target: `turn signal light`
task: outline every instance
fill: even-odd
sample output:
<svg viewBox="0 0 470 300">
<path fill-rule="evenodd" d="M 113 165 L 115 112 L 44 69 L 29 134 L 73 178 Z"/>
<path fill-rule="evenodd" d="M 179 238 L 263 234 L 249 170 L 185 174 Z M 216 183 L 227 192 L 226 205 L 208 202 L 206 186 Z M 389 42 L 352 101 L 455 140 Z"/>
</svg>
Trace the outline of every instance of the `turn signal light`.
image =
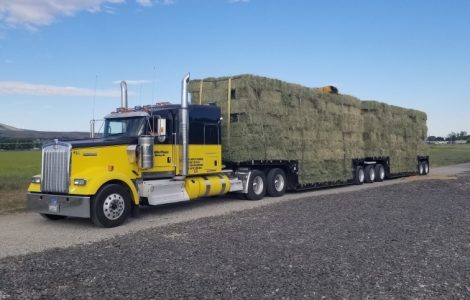
<svg viewBox="0 0 470 300">
<path fill-rule="evenodd" d="M 74 185 L 78 186 L 82 186 L 86 185 L 87 182 L 86 179 L 74 179 Z"/>
</svg>

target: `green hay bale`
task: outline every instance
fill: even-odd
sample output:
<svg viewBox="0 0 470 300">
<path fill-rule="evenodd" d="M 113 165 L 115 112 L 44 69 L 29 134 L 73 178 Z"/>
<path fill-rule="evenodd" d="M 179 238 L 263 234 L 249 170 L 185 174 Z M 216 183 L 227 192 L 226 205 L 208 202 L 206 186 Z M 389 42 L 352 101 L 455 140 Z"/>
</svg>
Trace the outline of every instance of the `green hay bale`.
<svg viewBox="0 0 470 300">
<path fill-rule="evenodd" d="M 189 89 L 193 103 L 216 103 L 222 110 L 222 146 L 224 160 L 237 162 L 253 160 L 298 160 L 300 165 L 299 182 L 303 184 L 319 182 L 342 181 L 352 179 L 352 159 L 368 157 L 387 156 L 391 157 L 391 168 L 393 173 L 416 171 L 416 155 L 423 150 L 426 133 L 426 115 L 421 112 L 397 107 L 374 101 L 363 101 L 347 95 L 324 93 L 319 89 L 306 87 L 273 79 L 250 75 L 242 75 L 234 77 L 208 78 L 203 80 L 201 93 L 201 80 L 192 80 Z M 228 109 L 228 95 L 230 95 L 230 113 Z M 232 84 L 229 92 L 229 79 Z"/>
</svg>

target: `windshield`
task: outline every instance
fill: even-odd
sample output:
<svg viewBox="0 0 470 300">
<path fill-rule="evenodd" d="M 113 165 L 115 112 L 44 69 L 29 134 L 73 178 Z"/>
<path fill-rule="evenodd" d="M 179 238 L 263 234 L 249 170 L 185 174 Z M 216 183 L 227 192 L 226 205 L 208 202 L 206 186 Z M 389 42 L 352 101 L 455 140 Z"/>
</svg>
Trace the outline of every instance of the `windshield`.
<svg viewBox="0 0 470 300">
<path fill-rule="evenodd" d="M 144 129 L 144 117 L 135 117 L 133 118 L 111 118 L 105 120 L 104 133 L 104 137 L 129 136 L 129 137 L 138 136 L 142 134 Z"/>
</svg>

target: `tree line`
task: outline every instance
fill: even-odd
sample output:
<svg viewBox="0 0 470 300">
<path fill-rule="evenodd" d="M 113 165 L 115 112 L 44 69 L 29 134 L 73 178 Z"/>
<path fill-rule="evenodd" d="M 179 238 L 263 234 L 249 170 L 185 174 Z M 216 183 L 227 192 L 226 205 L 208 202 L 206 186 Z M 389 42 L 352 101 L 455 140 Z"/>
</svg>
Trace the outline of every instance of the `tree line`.
<svg viewBox="0 0 470 300">
<path fill-rule="evenodd" d="M 37 148 L 41 148 L 42 144 L 41 140 L 37 139 L 24 139 L 0 138 L 0 150 L 10 151 L 13 150 L 29 150 Z"/>
<path fill-rule="evenodd" d="M 447 137 L 435 136 L 429 136 L 427 139 L 428 142 L 440 142 L 444 141 L 448 142 L 463 141 L 467 141 L 467 143 L 470 143 L 470 136 L 466 131 L 454 132 L 453 131 L 446 136 Z"/>
</svg>

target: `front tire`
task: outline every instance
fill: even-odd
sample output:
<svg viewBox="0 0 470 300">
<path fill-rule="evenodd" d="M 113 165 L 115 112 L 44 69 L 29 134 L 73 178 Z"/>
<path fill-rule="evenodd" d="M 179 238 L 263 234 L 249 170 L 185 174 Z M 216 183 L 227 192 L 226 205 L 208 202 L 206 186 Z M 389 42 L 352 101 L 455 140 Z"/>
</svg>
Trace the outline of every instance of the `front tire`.
<svg viewBox="0 0 470 300">
<path fill-rule="evenodd" d="M 279 197 L 284 195 L 286 190 L 286 184 L 287 182 L 285 173 L 282 169 L 278 168 L 274 168 L 269 171 L 267 177 L 267 194 L 270 196 L 275 197 Z"/>
<path fill-rule="evenodd" d="M 98 226 L 107 228 L 116 227 L 124 223 L 131 211 L 131 197 L 128 191 L 120 185 L 116 184 L 109 184 L 100 189 L 100 191 L 93 197 L 91 209 L 91 218 L 93 223 Z"/>
<path fill-rule="evenodd" d="M 258 170 L 252 170 L 250 178 L 248 184 L 248 192 L 245 197 L 249 200 L 259 200 L 263 198 L 265 196 L 266 192 L 266 177 L 262 171 Z"/>
</svg>

